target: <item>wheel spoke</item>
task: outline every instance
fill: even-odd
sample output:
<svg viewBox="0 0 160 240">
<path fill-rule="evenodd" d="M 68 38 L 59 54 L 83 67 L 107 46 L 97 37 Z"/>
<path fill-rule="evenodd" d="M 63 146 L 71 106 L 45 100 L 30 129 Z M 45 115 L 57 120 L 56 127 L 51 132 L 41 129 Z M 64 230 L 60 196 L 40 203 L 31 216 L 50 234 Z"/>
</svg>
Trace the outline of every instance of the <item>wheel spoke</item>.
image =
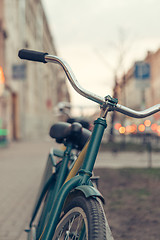
<svg viewBox="0 0 160 240">
<path fill-rule="evenodd" d="M 70 230 L 72 226 L 76 216 L 74 214 L 74 216 L 69 222 L 69 227 L 68 231 L 70 232 Z"/>
<path fill-rule="evenodd" d="M 75 232 L 75 236 L 79 236 L 78 233 L 79 228 L 81 223 L 82 223 L 83 219 L 81 215 L 79 215 L 78 220 L 77 227 Z M 73 240 L 75 239 L 73 238 L 72 238 Z"/>
</svg>

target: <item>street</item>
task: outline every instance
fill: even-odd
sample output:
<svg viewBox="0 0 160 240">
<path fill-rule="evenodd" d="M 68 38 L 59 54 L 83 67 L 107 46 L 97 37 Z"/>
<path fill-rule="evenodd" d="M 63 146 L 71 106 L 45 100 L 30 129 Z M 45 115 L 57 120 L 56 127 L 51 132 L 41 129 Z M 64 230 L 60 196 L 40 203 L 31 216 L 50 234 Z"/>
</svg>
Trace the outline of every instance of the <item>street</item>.
<svg viewBox="0 0 160 240">
<path fill-rule="evenodd" d="M 8 147 L 0 148 L 0 214 L 0 240 L 21 240 L 25 239 L 26 235 L 23 230 L 27 227 L 36 195 L 47 157 L 48 152 L 53 145 L 54 145 L 54 141 L 48 139 L 40 141 L 16 142 L 11 143 Z M 121 153 L 101 152 L 98 156 L 96 167 L 114 167 L 112 168 L 121 167 L 147 167 L 149 157 L 147 153 Z M 152 167 L 160 167 L 160 160 L 157 153 L 152 154 Z"/>
</svg>

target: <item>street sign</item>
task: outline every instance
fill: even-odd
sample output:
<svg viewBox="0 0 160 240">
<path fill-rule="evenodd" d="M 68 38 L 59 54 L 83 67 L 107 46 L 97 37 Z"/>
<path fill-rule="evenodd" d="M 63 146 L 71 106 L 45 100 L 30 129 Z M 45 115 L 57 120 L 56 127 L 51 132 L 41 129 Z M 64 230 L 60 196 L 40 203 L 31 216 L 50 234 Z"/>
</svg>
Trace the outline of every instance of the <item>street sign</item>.
<svg viewBox="0 0 160 240">
<path fill-rule="evenodd" d="M 135 80 L 136 86 L 137 88 L 143 90 L 149 87 L 150 87 L 150 79 L 151 73 L 150 68 L 150 64 L 142 61 L 139 61 L 135 63 L 134 68 L 134 77 L 136 81 Z"/>
<path fill-rule="evenodd" d="M 142 61 L 138 61 L 140 62 L 136 62 L 134 66 L 134 77 L 137 79 L 146 80 L 150 78 L 150 64 Z"/>
<path fill-rule="evenodd" d="M 13 64 L 12 67 L 12 78 L 16 80 L 17 78 L 17 80 L 20 79 L 21 80 L 22 78 L 22 80 L 26 79 L 26 64 Z"/>
</svg>

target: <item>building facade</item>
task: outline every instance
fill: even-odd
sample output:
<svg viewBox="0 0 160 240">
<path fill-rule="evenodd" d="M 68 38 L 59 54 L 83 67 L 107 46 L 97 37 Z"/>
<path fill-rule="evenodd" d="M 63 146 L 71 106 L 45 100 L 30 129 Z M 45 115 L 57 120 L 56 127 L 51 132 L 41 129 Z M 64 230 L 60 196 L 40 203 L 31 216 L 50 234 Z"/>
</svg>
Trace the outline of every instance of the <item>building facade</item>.
<svg viewBox="0 0 160 240">
<path fill-rule="evenodd" d="M 2 123 L 2 127 L 7 129 L 9 139 L 15 139 L 37 137 L 43 136 L 47 134 L 50 125 L 59 119 L 53 114 L 53 108 L 57 105 L 59 101 L 71 101 L 66 83 L 66 79 L 62 69 L 56 65 L 50 63 L 46 64 L 20 60 L 18 57 L 18 51 L 23 48 L 46 52 L 53 55 L 57 55 L 53 37 L 50 32 L 43 6 L 40 0 L 0 0 L 0 10 L 2 13 L 0 16 L 0 54 L 0 66 L 2 66 L 5 78 L 5 89 L 0 96 L 0 118 Z M 59 89 L 63 88 L 63 90 L 59 95 Z"/>
<path fill-rule="evenodd" d="M 137 72 L 135 72 L 135 69 L 136 63 L 134 64 L 122 78 L 119 82 L 118 90 L 118 98 L 120 103 L 135 110 L 143 110 L 156 104 L 160 103 L 160 49 L 159 49 L 155 52 L 148 52 L 146 57 L 141 61 L 137 62 L 137 64 L 144 64 L 142 65 L 149 67 L 141 71 L 144 71 L 144 75 L 140 78 L 137 76 Z M 160 118 L 160 114 L 158 113 L 153 116 L 153 120 L 157 122 Z"/>
<path fill-rule="evenodd" d="M 150 84 L 149 88 L 146 89 L 145 96 L 146 105 L 147 107 L 151 107 L 152 105 L 159 104 L 160 102 L 160 49 L 158 49 L 155 53 L 149 52 L 145 60 L 147 62 L 150 64 L 151 76 L 150 80 Z M 155 116 L 155 118 L 159 119 L 160 118 L 160 114 L 157 113 Z"/>
</svg>

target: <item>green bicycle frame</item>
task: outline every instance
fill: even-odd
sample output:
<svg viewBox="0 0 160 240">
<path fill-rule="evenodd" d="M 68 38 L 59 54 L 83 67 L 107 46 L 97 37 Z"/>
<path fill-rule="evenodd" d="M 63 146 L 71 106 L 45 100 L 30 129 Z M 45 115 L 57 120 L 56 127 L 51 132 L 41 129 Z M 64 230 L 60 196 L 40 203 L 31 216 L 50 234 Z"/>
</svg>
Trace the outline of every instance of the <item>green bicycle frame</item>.
<svg viewBox="0 0 160 240">
<path fill-rule="evenodd" d="M 47 168 L 47 170 L 44 175 L 44 178 L 42 182 L 42 187 L 41 185 L 40 190 L 37 199 L 32 215 L 32 217 L 30 223 L 30 228 L 32 227 L 34 219 L 35 219 L 40 207 L 43 200 L 47 192 L 48 192 L 47 202 L 46 202 L 45 206 L 45 210 L 43 216 L 41 220 L 41 224 L 44 229 L 45 222 L 45 220 L 50 211 L 50 208 L 55 200 L 55 198 L 59 190 L 63 184 L 68 174 L 68 163 L 70 160 L 70 154 L 72 149 L 72 145 L 68 145 L 66 149 L 63 154 L 63 162 L 62 160 L 61 165 L 59 168 L 58 173 L 51 174 L 53 173 L 49 172 L 48 171 L 48 170 L 52 171 L 52 167 L 56 167 L 56 164 L 53 159 L 52 154 L 49 154 L 46 170 Z M 43 230 L 43 229 L 39 229 L 39 231 Z M 62 152 L 61 150 L 61 154 L 62 156 Z M 49 178 L 48 176 L 49 174 Z M 58 174 L 58 178 L 57 176 Z"/>
<path fill-rule="evenodd" d="M 95 124 L 91 137 L 87 151 L 82 167 L 79 172 L 79 174 L 74 177 L 67 182 L 60 188 L 56 197 L 52 206 L 49 217 L 42 234 L 41 235 L 39 239 L 40 240 L 51 240 L 53 236 L 63 207 L 65 200 L 70 192 L 74 189 L 80 190 L 83 191 L 86 196 L 99 196 L 100 198 L 101 194 L 98 191 L 89 185 L 89 180 L 92 174 L 93 169 L 100 145 L 103 135 L 104 131 L 107 126 L 106 121 L 107 120 L 103 118 L 99 118 L 95 121 L 94 125 Z M 55 183 L 58 184 L 60 183 Z"/>
</svg>

